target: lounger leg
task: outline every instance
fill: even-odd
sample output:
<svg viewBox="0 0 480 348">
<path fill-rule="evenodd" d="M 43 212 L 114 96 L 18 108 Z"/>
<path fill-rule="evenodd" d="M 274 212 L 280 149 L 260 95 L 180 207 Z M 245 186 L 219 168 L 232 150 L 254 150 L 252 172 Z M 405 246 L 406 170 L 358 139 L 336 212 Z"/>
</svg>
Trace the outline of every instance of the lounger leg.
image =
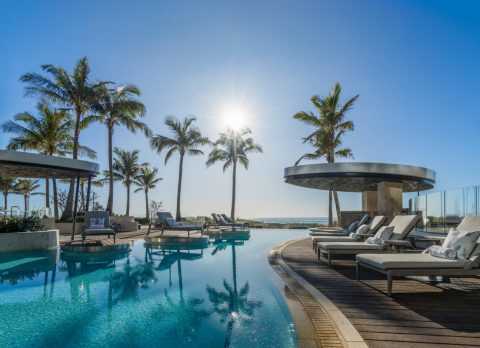
<svg viewBox="0 0 480 348">
<path fill-rule="evenodd" d="M 392 286 L 393 278 L 391 272 L 388 272 L 387 275 L 387 294 L 390 298 L 392 294 Z"/>
<path fill-rule="evenodd" d="M 328 267 L 331 267 L 331 257 L 330 252 L 329 250 L 327 254 L 328 260 Z"/>
<path fill-rule="evenodd" d="M 317 260 L 320 261 L 320 259 L 321 253 L 319 249 L 317 251 Z"/>
<path fill-rule="evenodd" d="M 358 261 L 356 261 L 356 281 L 359 281 L 360 270 L 360 266 Z"/>
<path fill-rule="evenodd" d="M 114 234 L 114 244 L 116 244 L 116 234 Z"/>
</svg>

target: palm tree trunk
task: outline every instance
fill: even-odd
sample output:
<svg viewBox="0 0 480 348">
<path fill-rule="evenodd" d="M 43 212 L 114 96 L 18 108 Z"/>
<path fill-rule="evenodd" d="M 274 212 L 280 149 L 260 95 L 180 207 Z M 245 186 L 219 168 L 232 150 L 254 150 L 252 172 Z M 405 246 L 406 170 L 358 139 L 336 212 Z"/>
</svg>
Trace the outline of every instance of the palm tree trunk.
<svg viewBox="0 0 480 348">
<path fill-rule="evenodd" d="M 328 222 L 329 226 L 333 226 L 333 221 L 332 204 L 332 192 L 330 189 L 328 194 L 329 198 L 329 205 L 328 210 L 329 208 Z"/>
<path fill-rule="evenodd" d="M 109 194 L 108 199 L 107 206 L 106 210 L 110 212 L 111 214 L 113 207 L 113 187 L 114 183 L 113 176 L 113 128 L 109 126 L 108 131 L 108 161 L 109 169 L 108 167 L 109 173 Z"/>
<path fill-rule="evenodd" d="M 179 174 L 178 182 L 177 197 L 176 217 L 176 221 L 181 221 L 180 203 L 181 201 L 181 190 L 183 171 L 183 154 L 180 155 Z"/>
<path fill-rule="evenodd" d="M 341 213 L 339 201 L 338 195 L 337 191 L 333 191 L 334 200 L 335 204 L 337 219 L 337 224 L 340 226 L 342 226 L 341 221 Z"/>
<path fill-rule="evenodd" d="M 126 216 L 129 216 L 130 199 L 130 185 L 126 185 L 127 191 L 127 201 L 126 212 Z"/>
<path fill-rule="evenodd" d="M 28 209 L 27 197 L 28 196 L 24 195 L 24 215 L 26 218 Z"/>
<path fill-rule="evenodd" d="M 48 178 L 46 178 L 45 181 L 45 200 L 46 208 L 50 209 L 50 190 L 49 183 L 50 179 Z"/>
<path fill-rule="evenodd" d="M 56 179 L 54 178 L 52 179 L 53 185 L 53 193 L 54 211 L 54 219 L 57 220 L 58 220 L 59 215 L 58 208 L 58 199 L 57 186 Z"/>
<path fill-rule="evenodd" d="M 65 221 L 66 220 L 70 220 L 73 216 L 73 200 L 75 183 L 75 179 L 73 177 L 70 181 L 70 185 L 66 202 L 64 210 L 62 214 L 61 220 Z M 80 123 L 82 114 L 77 108 L 76 113 L 76 118 L 74 134 L 73 142 L 72 157 L 73 159 L 77 159 L 78 157 L 79 135 L 80 133 Z"/>
<path fill-rule="evenodd" d="M 149 206 L 148 201 L 149 203 L 148 194 L 148 189 L 145 190 L 146 207 L 146 219 L 149 219 L 150 218 L 149 211 Z"/>
<path fill-rule="evenodd" d="M 231 214 L 230 218 L 233 220 L 235 220 L 235 211 L 236 191 L 236 173 L 237 163 L 235 160 L 233 163 L 232 188 L 232 195 L 231 210 Z"/>
<path fill-rule="evenodd" d="M 8 193 L 4 193 L 4 208 L 6 212 L 8 209 Z"/>
</svg>

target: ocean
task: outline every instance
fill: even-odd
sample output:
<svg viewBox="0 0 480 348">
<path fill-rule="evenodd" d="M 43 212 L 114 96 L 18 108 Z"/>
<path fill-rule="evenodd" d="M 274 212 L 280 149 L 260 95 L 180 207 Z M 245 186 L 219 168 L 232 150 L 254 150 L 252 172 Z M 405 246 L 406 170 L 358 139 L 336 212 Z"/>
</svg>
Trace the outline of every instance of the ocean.
<svg viewBox="0 0 480 348">
<path fill-rule="evenodd" d="M 302 223 L 311 224 L 319 224 L 328 225 L 328 217 L 262 217 L 258 218 L 255 218 L 252 220 L 265 223 L 270 223 L 291 224 L 298 224 Z M 335 217 L 334 220 L 335 222 Z"/>
</svg>

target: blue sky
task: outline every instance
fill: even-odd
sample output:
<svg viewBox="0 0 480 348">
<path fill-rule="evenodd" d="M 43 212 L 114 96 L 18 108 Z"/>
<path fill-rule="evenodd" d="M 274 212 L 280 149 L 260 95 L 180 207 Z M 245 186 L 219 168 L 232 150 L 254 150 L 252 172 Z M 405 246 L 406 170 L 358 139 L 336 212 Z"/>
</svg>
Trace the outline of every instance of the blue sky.
<svg viewBox="0 0 480 348">
<path fill-rule="evenodd" d="M 238 177 L 238 215 L 246 217 L 271 216 L 325 216 L 327 212 L 327 193 L 288 185 L 283 182 L 283 170 L 309 149 L 300 139 L 312 130 L 291 118 L 299 110 L 311 110 L 310 97 L 315 94 L 326 95 L 337 80 L 343 85 L 345 98 L 359 93 L 360 98 L 349 116 L 355 122 L 356 130 L 344 137 L 344 145 L 353 148 L 355 160 L 401 163 L 426 166 L 437 171 L 437 190 L 480 184 L 478 155 L 480 120 L 478 109 L 480 66 L 480 3 L 473 1 L 193 1 L 19 1 L 0 0 L 0 121 L 8 120 L 17 112 L 34 109 L 35 100 L 23 97 L 23 86 L 18 79 L 25 72 L 38 71 L 41 64 L 50 63 L 71 69 L 80 56 L 88 56 L 94 79 L 136 84 L 141 88 L 147 109 L 146 121 L 156 133 L 165 133 L 163 122 L 165 115 L 195 115 L 202 131 L 213 140 L 224 127 L 223 116 L 227 110 L 238 107 L 247 112 L 246 123 L 253 131 L 253 137 L 264 147 L 264 155 L 251 155 L 251 166 L 248 171 L 240 170 Z M 206 214 L 230 210 L 231 172 L 223 173 L 220 165 L 206 169 L 205 156 L 186 158 L 182 200 L 183 215 Z M 130 150 L 136 148 L 141 149 L 141 159 L 159 168 L 163 181 L 151 195 L 153 199 L 163 201 L 166 210 L 174 210 L 177 180 L 178 158 L 173 158 L 165 167 L 162 156 L 151 151 L 145 138 L 119 129 L 115 134 L 114 145 Z M 106 128 L 95 125 L 81 134 L 81 141 L 98 151 L 98 161 L 104 169 L 106 162 Z M 341 194 L 342 209 L 360 209 L 360 196 L 356 194 Z M 117 184 L 114 210 L 122 213 L 125 208 L 125 190 Z M 144 196 L 135 193 L 131 210 L 137 215 L 144 214 Z M 0 148 L 8 142 L 8 135 L 1 135 Z M 43 198 L 34 197 L 30 206 L 39 205 Z M 106 190 L 100 196 L 106 201 Z"/>
</svg>

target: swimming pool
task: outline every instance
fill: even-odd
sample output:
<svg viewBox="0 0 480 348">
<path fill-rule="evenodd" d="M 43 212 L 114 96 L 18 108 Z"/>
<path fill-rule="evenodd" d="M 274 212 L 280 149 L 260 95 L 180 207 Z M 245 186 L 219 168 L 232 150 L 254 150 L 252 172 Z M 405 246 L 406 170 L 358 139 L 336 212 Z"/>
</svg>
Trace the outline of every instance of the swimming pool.
<svg viewBox="0 0 480 348">
<path fill-rule="evenodd" d="M 211 239 L 208 245 L 199 245 L 189 249 L 172 246 L 163 248 L 146 246 L 143 240 L 136 241 L 130 252 L 125 254 L 92 256 L 61 254 L 56 250 L 0 255 L 0 347 L 261 347 L 296 347 L 295 333 L 291 318 L 267 259 L 267 252 L 274 246 L 284 241 L 306 235 L 306 230 L 252 230 L 249 234 L 236 234 L 233 238 Z"/>
</svg>

